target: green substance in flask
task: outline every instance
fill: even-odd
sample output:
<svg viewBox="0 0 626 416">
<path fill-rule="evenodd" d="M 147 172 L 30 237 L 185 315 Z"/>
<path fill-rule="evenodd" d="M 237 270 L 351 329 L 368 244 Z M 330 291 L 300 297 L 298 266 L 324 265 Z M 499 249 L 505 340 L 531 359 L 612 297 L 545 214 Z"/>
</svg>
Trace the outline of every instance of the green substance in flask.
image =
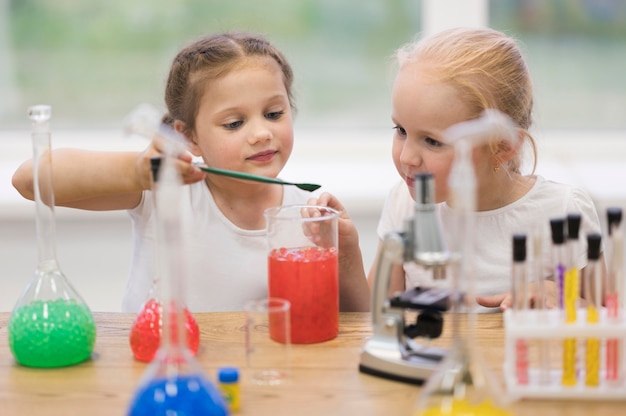
<svg viewBox="0 0 626 416">
<path fill-rule="evenodd" d="M 96 336 L 96 325 L 90 310 L 85 304 L 78 303 L 74 300 L 57 299 L 53 301 L 42 301 L 38 300 L 19 307 L 12 313 L 8 328 L 9 344 L 16 361 L 24 366 L 49 368 L 67 366 L 79 363 L 89 358 L 93 350 Z"/>
</svg>

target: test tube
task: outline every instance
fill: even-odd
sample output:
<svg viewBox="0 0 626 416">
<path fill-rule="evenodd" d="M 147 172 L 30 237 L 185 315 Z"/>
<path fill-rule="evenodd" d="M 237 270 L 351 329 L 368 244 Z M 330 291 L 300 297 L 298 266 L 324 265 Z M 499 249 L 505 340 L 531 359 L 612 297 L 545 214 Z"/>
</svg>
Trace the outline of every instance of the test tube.
<svg viewBox="0 0 626 416">
<path fill-rule="evenodd" d="M 622 212 L 621 208 L 608 208 L 607 211 L 609 243 L 609 249 L 607 287 L 605 298 L 607 311 L 607 315 L 609 322 L 618 322 L 620 318 L 620 303 L 623 302 L 623 297 L 620 291 L 622 285 L 623 275 L 623 234 L 620 227 L 622 216 Z M 620 339 L 612 338 L 607 340 L 606 347 L 606 380 L 613 382 L 618 382 L 621 380 L 620 367 L 621 364 Z"/>
<path fill-rule="evenodd" d="M 572 213 L 567 215 L 567 249 L 568 253 L 567 264 L 567 268 L 564 281 L 564 297 L 565 319 L 567 323 L 572 323 L 576 321 L 576 317 L 579 296 L 580 280 L 579 270 L 576 263 L 576 259 L 578 251 L 579 233 L 581 222 L 581 215 L 577 213 Z"/>
<path fill-rule="evenodd" d="M 568 254 L 565 277 L 564 278 L 563 299 L 565 314 L 565 323 L 570 324 L 576 322 L 577 306 L 579 294 L 579 271 L 576 262 L 576 257 L 581 219 L 581 215 L 573 213 L 567 216 L 567 244 Z M 577 381 L 576 362 L 576 338 L 566 338 L 563 342 L 563 362 L 562 385 L 567 386 L 571 386 L 575 385 Z"/>
<path fill-rule="evenodd" d="M 601 287 L 602 279 L 602 265 L 599 260 L 600 256 L 601 234 L 597 233 L 587 234 L 588 251 L 587 255 L 588 261 L 583 273 L 584 291 L 587 302 L 587 307 L 586 322 L 590 325 L 595 325 L 599 323 L 599 313 L 602 303 Z M 585 359 L 585 386 L 595 387 L 599 385 L 600 355 L 600 340 L 597 338 L 589 338 L 586 340 Z"/>
<path fill-rule="evenodd" d="M 555 281 L 557 282 L 559 294 L 559 308 L 563 310 L 564 292 L 564 276 L 566 268 L 565 262 L 566 257 L 565 232 L 565 218 L 554 218 L 550 220 L 552 241 L 553 245 L 552 249 L 553 257 L 553 269 Z"/>
<path fill-rule="evenodd" d="M 527 273 L 527 265 L 526 261 L 527 255 L 526 242 L 527 238 L 525 234 L 515 234 L 513 237 L 513 253 L 512 276 L 512 288 L 514 317 L 518 322 L 522 320 L 524 316 L 524 311 L 527 310 L 529 301 Z M 517 382 L 521 385 L 527 385 L 529 380 L 528 373 L 528 344 L 527 340 L 523 338 L 516 339 L 515 350 L 516 357 L 515 361 Z"/>
<path fill-rule="evenodd" d="M 532 233 L 533 249 L 533 269 L 535 286 L 534 305 L 535 308 L 542 311 L 546 309 L 546 301 L 545 278 L 543 268 L 543 235 L 541 227 L 536 227 Z M 549 341 L 545 339 L 536 340 L 538 344 L 539 374 L 539 383 L 544 385 L 550 383 L 550 362 Z"/>
</svg>

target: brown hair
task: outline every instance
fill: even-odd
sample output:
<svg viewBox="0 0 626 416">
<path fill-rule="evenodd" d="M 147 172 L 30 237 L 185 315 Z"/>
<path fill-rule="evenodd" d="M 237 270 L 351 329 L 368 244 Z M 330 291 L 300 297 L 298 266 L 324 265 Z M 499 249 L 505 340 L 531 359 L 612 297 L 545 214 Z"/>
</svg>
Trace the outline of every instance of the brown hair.
<svg viewBox="0 0 626 416">
<path fill-rule="evenodd" d="M 164 123 L 172 125 L 176 119 L 185 123 L 185 133 L 192 132 L 195 128 L 195 120 L 205 86 L 207 81 L 216 79 L 224 75 L 250 57 L 268 57 L 276 61 L 281 69 L 290 104 L 294 108 L 292 88 L 293 80 L 293 71 L 283 54 L 263 37 L 259 35 L 243 32 L 228 32 L 220 34 L 207 36 L 197 40 L 181 50 L 173 60 L 165 88 L 165 102 L 168 112 L 163 118 Z"/>
<path fill-rule="evenodd" d="M 533 152 L 533 172 L 536 166 L 537 158 L 536 144 L 528 130 L 532 123 L 533 92 L 531 79 L 527 66 L 515 40 L 498 31 L 487 28 L 456 28 L 443 31 L 434 35 L 401 47 L 397 52 L 396 57 L 399 65 L 403 66 L 406 62 L 422 61 L 432 66 L 434 75 L 438 80 L 454 87 L 473 113 L 473 117 L 478 117 L 485 109 L 496 109 L 508 115 L 523 131 L 525 137 Z M 520 173 L 522 159 L 519 155 L 509 162 L 512 171 Z"/>
</svg>

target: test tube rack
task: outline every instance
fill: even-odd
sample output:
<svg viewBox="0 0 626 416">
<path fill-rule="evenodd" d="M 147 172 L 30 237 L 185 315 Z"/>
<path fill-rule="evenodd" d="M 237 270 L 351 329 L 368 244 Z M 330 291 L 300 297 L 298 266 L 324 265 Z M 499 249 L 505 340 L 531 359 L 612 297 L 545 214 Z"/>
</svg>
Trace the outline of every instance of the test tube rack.
<svg viewBox="0 0 626 416">
<path fill-rule="evenodd" d="M 505 330 L 505 360 L 503 369 L 505 382 L 509 394 L 512 399 L 532 398 L 545 399 L 626 400 L 626 382 L 625 369 L 626 323 L 623 318 L 614 322 L 607 319 L 606 308 L 599 310 L 600 318 L 598 323 L 586 323 L 586 309 L 577 309 L 577 322 L 565 323 L 562 310 L 555 309 L 545 310 L 526 310 L 520 311 L 506 310 L 503 315 Z M 587 339 L 596 339 L 600 340 L 599 359 L 599 383 L 594 386 L 586 386 L 586 352 L 585 348 Z M 571 386 L 564 386 L 562 382 L 563 368 L 563 340 L 576 338 L 576 383 Z M 608 339 L 618 339 L 620 343 L 617 380 L 606 380 L 606 343 Z M 525 340 L 528 346 L 527 381 L 521 382 L 518 376 L 517 345 L 518 340 Z M 544 352 L 548 354 L 548 367 L 543 366 L 539 356 L 541 348 L 545 348 Z"/>
</svg>

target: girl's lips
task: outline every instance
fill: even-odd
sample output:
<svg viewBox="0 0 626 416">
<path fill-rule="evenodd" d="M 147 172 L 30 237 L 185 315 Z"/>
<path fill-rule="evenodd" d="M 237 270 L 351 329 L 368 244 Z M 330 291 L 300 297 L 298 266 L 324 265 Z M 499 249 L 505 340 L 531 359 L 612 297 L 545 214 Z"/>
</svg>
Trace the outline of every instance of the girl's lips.
<svg viewBox="0 0 626 416">
<path fill-rule="evenodd" d="M 263 151 L 265 152 L 260 152 L 251 156 L 247 158 L 247 160 L 258 161 L 263 162 L 271 160 L 277 152 L 278 151 Z"/>
</svg>

